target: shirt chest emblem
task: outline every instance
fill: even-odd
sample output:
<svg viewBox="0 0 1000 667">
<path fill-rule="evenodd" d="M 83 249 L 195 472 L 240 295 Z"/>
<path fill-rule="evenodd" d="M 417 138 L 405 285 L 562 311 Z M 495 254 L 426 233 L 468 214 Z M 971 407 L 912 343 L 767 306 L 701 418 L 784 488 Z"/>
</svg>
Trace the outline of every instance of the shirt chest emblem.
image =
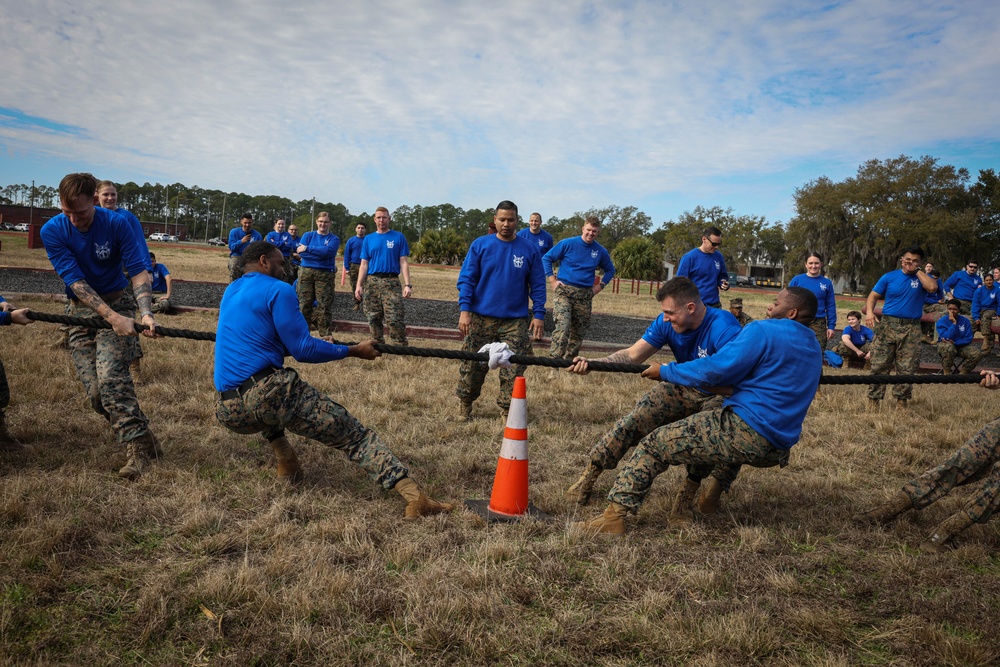
<svg viewBox="0 0 1000 667">
<path fill-rule="evenodd" d="M 820 285 L 820 289 L 825 292 L 828 288 L 826 284 L 822 283 Z"/>
<path fill-rule="evenodd" d="M 704 358 L 708 356 L 709 356 L 708 351 L 707 349 L 700 347 L 702 346 L 697 346 L 697 352 L 698 358 Z"/>
<path fill-rule="evenodd" d="M 513 263 L 516 268 L 523 268 L 524 258 L 522 255 L 521 257 L 514 255 L 513 258 Z"/>
<path fill-rule="evenodd" d="M 715 260 L 714 265 L 716 270 L 721 270 L 721 266 L 719 262 Z"/>
<path fill-rule="evenodd" d="M 911 289 L 917 289 L 920 285 L 919 280 L 917 279 L 913 279 L 910 281 L 910 285 Z"/>
<path fill-rule="evenodd" d="M 386 246 L 388 249 L 392 249 L 394 246 L 394 241 L 386 241 Z"/>
<path fill-rule="evenodd" d="M 591 257 L 596 259 L 598 256 L 598 251 L 594 250 L 592 250 L 591 253 Z"/>
<path fill-rule="evenodd" d="M 106 260 L 110 258 L 112 253 L 111 252 L 110 241 L 102 245 L 95 243 L 94 246 L 94 252 L 96 257 L 100 260 Z"/>
</svg>

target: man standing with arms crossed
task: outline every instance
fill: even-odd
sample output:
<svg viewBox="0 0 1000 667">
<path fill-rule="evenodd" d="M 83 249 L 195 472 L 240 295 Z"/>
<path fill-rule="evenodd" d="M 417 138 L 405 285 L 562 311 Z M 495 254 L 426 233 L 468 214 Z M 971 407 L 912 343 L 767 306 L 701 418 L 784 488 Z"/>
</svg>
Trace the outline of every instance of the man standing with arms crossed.
<svg viewBox="0 0 1000 667">
<path fill-rule="evenodd" d="M 291 273 L 289 282 L 294 283 L 298 278 L 301 261 L 301 259 L 294 249 L 297 249 L 300 244 L 301 239 L 299 235 L 297 226 L 293 223 L 287 228 L 292 238 L 292 243 L 293 251 L 290 256 Z"/>
<path fill-rule="evenodd" d="M 722 233 L 717 227 L 711 226 L 706 229 L 702 237 L 701 245 L 691 250 L 682 257 L 677 269 L 677 276 L 689 277 L 698 287 L 703 302 L 707 307 L 721 308 L 719 290 L 728 291 L 729 287 L 727 269 L 724 258 L 718 248 L 722 242 Z"/>
<path fill-rule="evenodd" d="M 593 297 L 604 289 L 616 272 L 608 250 L 595 241 L 602 225 L 596 217 L 586 217 L 580 236 L 563 240 L 542 257 L 544 273 L 549 277 L 554 291 L 553 316 L 555 328 L 550 351 L 551 357 L 571 359 L 577 356 L 590 325 Z M 596 268 L 600 268 L 605 272 L 600 282 L 595 284 Z M 552 263 L 559 263 L 558 272 L 553 273 Z"/>
<path fill-rule="evenodd" d="M 387 207 L 377 207 L 374 217 L 377 232 L 365 236 L 363 240 L 355 297 L 363 302 L 364 311 L 368 319 L 372 337 L 379 343 L 385 343 L 384 324 L 389 330 L 389 334 L 394 344 L 404 346 L 408 344 L 405 328 L 405 309 L 403 299 L 411 297 L 412 289 L 408 264 L 409 246 L 403 234 L 388 227 L 391 221 Z M 402 272 L 403 284 L 398 280 Z"/>
<path fill-rule="evenodd" d="M 132 353 L 126 337 L 138 335 L 132 315 L 138 310 L 147 329 L 142 335 L 154 338 L 156 324 L 152 312 L 150 277 L 135 234 L 129 222 L 118 214 L 95 206 L 97 181 L 88 173 L 68 174 L 59 185 L 61 213 L 44 224 L 41 235 L 50 262 L 74 295 L 69 315 L 80 317 L 101 317 L 112 325 L 112 330 L 74 327 L 70 330 L 69 346 L 77 373 L 90 396 L 97 394 L 120 444 L 126 448 L 127 461 L 118 474 L 133 481 L 142 475 L 154 454 L 155 441 L 146 417 L 140 408 L 128 368 Z M 131 278 L 127 280 L 122 271 L 123 265 Z"/>
<path fill-rule="evenodd" d="M 542 230 L 542 219 L 540 213 L 535 212 L 530 215 L 528 228 L 522 230 L 517 233 L 517 236 L 529 241 L 541 255 L 545 254 L 553 247 L 554 243 L 553 237 L 546 231 Z"/>
<path fill-rule="evenodd" d="M 866 304 L 865 324 L 874 331 L 875 337 L 871 349 L 871 371 L 873 375 L 887 374 L 894 366 L 897 374 L 912 374 L 916 372 L 919 362 L 921 334 L 920 324 L 926 293 L 937 291 L 937 282 L 920 268 L 925 254 L 920 247 L 914 246 L 904 250 L 900 258 L 900 269 L 884 274 L 878 281 L 868 296 Z M 912 384 L 895 384 L 892 391 L 897 401 L 897 408 L 905 408 L 912 397 Z M 877 410 L 885 394 L 885 384 L 873 384 L 868 387 L 869 410 Z M 881 318 L 876 319 L 874 311 L 878 300 L 885 298 Z"/>
<path fill-rule="evenodd" d="M 483 346 L 495 342 L 505 342 L 514 354 L 530 354 L 529 329 L 532 338 L 541 339 L 544 327 L 546 289 L 541 257 L 528 240 L 515 234 L 518 221 L 517 207 L 512 201 L 504 200 L 498 204 L 494 215 L 495 235 L 482 236 L 473 241 L 463 263 L 457 283 L 460 309 L 459 329 L 465 337 L 463 351 L 477 351 Z M 460 365 L 460 378 L 456 393 L 460 400 L 460 419 L 467 422 L 471 417 L 473 403 L 479 396 L 488 369 L 482 363 L 465 361 Z M 519 365 L 500 369 L 500 389 L 496 402 L 505 416 L 509 409 L 515 378 L 524 374 L 526 366 Z M 529 315 L 528 304 L 529 297 L 534 318 Z"/>
<path fill-rule="evenodd" d="M 244 213 L 240 220 L 240 226 L 231 230 L 228 240 L 228 244 L 230 251 L 228 266 L 231 283 L 242 275 L 240 267 L 240 258 L 245 248 L 252 242 L 262 240 L 261 234 L 253 229 L 253 216 L 249 213 Z"/>
<path fill-rule="evenodd" d="M 285 220 L 279 219 L 275 223 L 272 231 L 268 233 L 264 240 L 274 245 L 281 251 L 285 264 L 285 278 L 287 282 L 292 275 L 290 254 L 295 251 L 296 245 L 291 233 L 285 230 Z"/>
<path fill-rule="evenodd" d="M 358 275 L 361 263 L 361 249 L 363 244 L 363 240 L 367 232 L 367 225 L 363 222 L 359 222 L 355 228 L 356 236 L 349 239 L 345 244 L 343 257 L 344 271 L 341 277 L 341 286 L 345 285 L 345 279 L 349 274 L 352 297 L 354 300 L 353 311 L 359 311 L 361 304 L 361 300 L 355 295 L 358 279 Z"/>
</svg>

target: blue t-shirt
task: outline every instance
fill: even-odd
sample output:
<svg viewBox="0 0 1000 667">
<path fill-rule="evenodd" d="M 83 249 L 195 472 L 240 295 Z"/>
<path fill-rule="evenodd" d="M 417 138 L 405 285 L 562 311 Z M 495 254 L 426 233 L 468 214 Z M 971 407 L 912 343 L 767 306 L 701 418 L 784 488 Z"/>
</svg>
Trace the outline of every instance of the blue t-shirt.
<svg viewBox="0 0 1000 667">
<path fill-rule="evenodd" d="M 385 233 L 367 233 L 363 240 L 361 255 L 361 259 L 368 261 L 367 271 L 369 275 L 375 273 L 386 273 L 396 275 L 400 273 L 400 257 L 409 256 L 410 252 L 405 236 L 400 232 L 393 230 L 389 230 Z"/>
<path fill-rule="evenodd" d="M 472 312 L 485 316 L 509 319 L 526 317 L 528 313 L 528 299 L 530 295 L 534 319 L 545 319 L 546 286 L 541 257 L 529 242 L 517 236 L 511 241 L 503 241 L 494 234 L 477 238 L 473 241 L 463 262 L 457 282 L 460 310 Z"/>
<path fill-rule="evenodd" d="M 678 334 L 669 322 L 665 321 L 662 313 L 651 323 L 641 338 L 654 347 L 661 348 L 668 345 L 679 364 L 714 354 L 738 335 L 742 329 L 739 322 L 730 312 L 707 307 L 704 320 L 696 329 Z"/>
<path fill-rule="evenodd" d="M 949 315 L 945 315 L 940 318 L 936 324 L 936 328 L 939 339 L 944 339 L 951 340 L 955 346 L 961 346 L 966 345 L 972 342 L 974 333 L 972 324 L 970 320 L 962 315 L 958 315 L 954 324 L 950 321 Z"/>
<path fill-rule="evenodd" d="M 294 240 L 291 234 L 287 232 L 270 231 L 266 236 L 264 240 L 276 246 L 281 252 L 284 257 L 289 257 L 294 250 L 296 246 L 292 245 Z"/>
<path fill-rule="evenodd" d="M 706 304 L 715 304 L 720 303 L 719 288 L 723 280 L 728 280 L 727 268 L 722 254 L 717 250 L 707 254 L 698 248 L 694 248 L 683 256 L 678 266 L 676 275 L 689 278 L 698 288 L 702 301 Z"/>
<path fill-rule="evenodd" d="M 791 279 L 788 287 L 801 287 L 809 290 L 816 296 L 818 303 L 816 318 L 827 318 L 827 330 L 835 330 L 837 317 L 833 282 L 821 275 L 814 278 L 806 274 L 798 274 Z"/>
<path fill-rule="evenodd" d="M 922 316 L 924 299 L 927 293 L 916 274 L 909 275 L 904 273 L 901 268 L 883 275 L 877 282 L 872 291 L 884 297 L 883 314 L 905 319 L 918 319 Z"/>
<path fill-rule="evenodd" d="M 50 261 L 67 288 L 82 279 L 99 295 L 127 288 L 130 284 L 122 271 L 123 267 L 130 275 L 134 276 L 146 270 L 145 263 L 148 259 L 148 251 L 143 258 L 142 244 L 135 234 L 134 229 L 127 219 L 114 211 L 95 207 L 93 221 L 87 232 L 80 232 L 74 227 L 65 214 L 59 214 L 45 223 L 41 230 L 41 238 Z"/>
<path fill-rule="evenodd" d="M 119 207 L 114 211 L 129 221 L 137 238 L 140 242 L 142 254 L 145 259 L 145 267 L 147 271 L 152 271 L 152 261 L 149 255 L 148 245 L 140 222 L 136 216 L 126 209 Z"/>
<path fill-rule="evenodd" d="M 977 274 L 969 275 L 965 269 L 954 272 L 944 283 L 945 288 L 953 293 L 954 298 L 966 301 L 971 301 L 973 297 L 975 290 L 982 285 L 982 278 Z"/>
<path fill-rule="evenodd" d="M 544 230 L 540 229 L 538 234 L 532 233 L 529 227 L 517 232 L 517 236 L 530 242 L 537 251 L 542 255 L 548 252 L 554 246 L 554 240 L 551 234 Z"/>
<path fill-rule="evenodd" d="M 308 326 L 298 307 L 298 299 L 291 285 L 259 272 L 250 272 L 227 286 L 220 304 L 215 349 L 214 383 L 216 390 L 220 392 L 236 388 L 254 374 L 267 368 L 282 368 L 285 355 L 290 355 L 300 362 L 316 363 L 341 359 L 347 357 L 348 347 L 329 343 L 321 339 L 310 336 Z"/>
<path fill-rule="evenodd" d="M 152 281 L 152 292 L 167 292 L 167 287 L 165 277 L 170 273 L 166 266 L 161 263 L 157 263 L 152 269 L 150 273 Z"/>
<path fill-rule="evenodd" d="M 859 348 L 873 340 L 874 336 L 873 330 L 863 325 L 860 325 L 858 331 L 849 326 L 845 327 L 842 335 L 848 336 L 852 344 Z"/>
<path fill-rule="evenodd" d="M 262 236 L 256 229 L 250 229 L 251 241 L 244 243 L 241 241 L 246 234 L 240 226 L 231 230 L 229 235 L 228 244 L 232 256 L 241 256 L 247 246 L 254 242 L 263 240 Z"/>
<path fill-rule="evenodd" d="M 557 244 L 542 257 L 544 271 L 546 276 L 553 276 L 552 264 L 558 263 L 557 279 L 565 284 L 583 288 L 592 288 L 597 267 L 605 271 L 601 281 L 606 286 L 613 277 L 616 271 L 608 251 L 596 241 L 587 244 L 581 237 L 573 237 L 561 241 Z"/>
<path fill-rule="evenodd" d="M 997 310 L 998 296 L 1000 293 L 1000 286 L 994 284 L 992 288 L 988 288 L 984 285 L 977 289 L 974 293 L 971 310 L 972 320 L 980 320 L 982 312 L 986 310 Z"/>
<path fill-rule="evenodd" d="M 6 326 L 12 324 L 12 317 L 9 311 L 0 311 L 0 325 Z M 0 303 L 6 302 L 5 298 L 0 294 Z"/>
<path fill-rule="evenodd" d="M 336 257 L 340 244 L 340 238 L 331 233 L 321 235 L 315 231 L 305 232 L 299 244 L 307 246 L 306 250 L 300 253 L 301 267 L 329 271 L 337 271 Z"/>
<path fill-rule="evenodd" d="M 364 237 L 359 237 L 356 235 L 348 240 L 345 245 L 344 250 L 343 261 L 345 270 L 349 270 L 351 264 L 360 264 L 361 260 L 361 251 Z"/>
<path fill-rule="evenodd" d="M 806 326 L 789 319 L 769 319 L 751 322 L 744 327 L 738 336 L 713 355 L 683 363 L 673 363 L 661 368 L 661 378 L 669 382 L 702 389 L 712 387 L 733 387 L 733 394 L 723 400 L 723 406 L 732 408 L 735 413 L 776 448 L 789 449 L 799 440 L 803 422 L 819 384 L 822 365 L 819 344 L 814 333 Z"/>
</svg>

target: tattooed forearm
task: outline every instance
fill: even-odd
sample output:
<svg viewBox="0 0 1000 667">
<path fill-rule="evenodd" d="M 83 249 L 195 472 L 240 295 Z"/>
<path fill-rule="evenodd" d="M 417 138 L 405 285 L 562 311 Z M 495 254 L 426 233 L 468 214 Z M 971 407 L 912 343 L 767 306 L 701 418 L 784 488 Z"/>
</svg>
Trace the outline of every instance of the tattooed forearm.
<svg viewBox="0 0 1000 667">
<path fill-rule="evenodd" d="M 632 361 L 628 353 L 628 349 L 623 349 L 599 360 L 600 361 L 608 363 L 631 363 Z"/>
<path fill-rule="evenodd" d="M 74 283 L 70 286 L 75 296 L 81 303 L 89 308 L 106 320 L 114 312 L 85 281 L 80 280 Z"/>
<path fill-rule="evenodd" d="M 137 303 L 140 316 L 152 315 L 152 290 L 147 273 L 143 272 L 132 278 L 133 290 Z"/>
</svg>

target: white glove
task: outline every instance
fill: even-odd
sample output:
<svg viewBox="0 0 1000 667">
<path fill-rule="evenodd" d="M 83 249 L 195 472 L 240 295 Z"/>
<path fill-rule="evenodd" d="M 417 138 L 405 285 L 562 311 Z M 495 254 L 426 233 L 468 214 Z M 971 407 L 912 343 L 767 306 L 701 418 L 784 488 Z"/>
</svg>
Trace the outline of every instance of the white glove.
<svg viewBox="0 0 1000 667">
<path fill-rule="evenodd" d="M 490 357 L 488 365 L 491 370 L 499 367 L 510 368 L 511 364 L 509 360 L 513 353 L 505 342 L 496 342 L 483 346 L 479 351 L 479 353 L 489 352 Z"/>
</svg>

